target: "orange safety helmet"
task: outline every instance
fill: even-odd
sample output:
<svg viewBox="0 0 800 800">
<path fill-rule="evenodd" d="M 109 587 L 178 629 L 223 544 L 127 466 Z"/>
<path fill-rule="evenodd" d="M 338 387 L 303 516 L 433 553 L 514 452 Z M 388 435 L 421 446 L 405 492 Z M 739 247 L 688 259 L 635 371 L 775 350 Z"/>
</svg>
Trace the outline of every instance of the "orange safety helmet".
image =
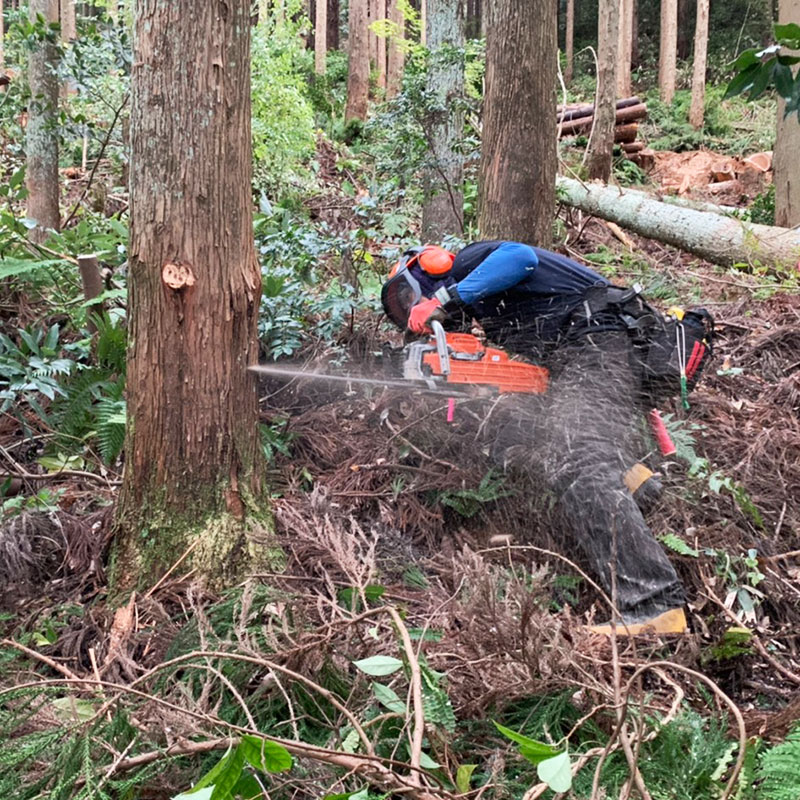
<svg viewBox="0 0 800 800">
<path fill-rule="evenodd" d="M 401 267 L 411 268 L 416 262 L 428 275 L 437 277 L 442 276 L 451 270 L 455 258 L 454 254 L 438 246 L 428 244 L 421 247 L 410 248 L 403 253 L 403 257 L 395 264 L 389 274 L 389 278 L 394 277 Z"/>
</svg>

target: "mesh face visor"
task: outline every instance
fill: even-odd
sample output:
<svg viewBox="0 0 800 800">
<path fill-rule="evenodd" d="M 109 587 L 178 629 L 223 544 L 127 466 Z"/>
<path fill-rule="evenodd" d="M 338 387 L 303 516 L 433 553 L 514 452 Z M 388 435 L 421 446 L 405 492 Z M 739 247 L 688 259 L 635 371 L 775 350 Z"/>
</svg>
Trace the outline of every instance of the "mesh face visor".
<svg viewBox="0 0 800 800">
<path fill-rule="evenodd" d="M 406 265 L 402 263 L 391 278 L 384 283 L 381 294 L 381 301 L 386 315 L 401 329 L 406 329 L 411 308 L 422 299 L 422 290 L 418 281 L 410 272 Z"/>
</svg>

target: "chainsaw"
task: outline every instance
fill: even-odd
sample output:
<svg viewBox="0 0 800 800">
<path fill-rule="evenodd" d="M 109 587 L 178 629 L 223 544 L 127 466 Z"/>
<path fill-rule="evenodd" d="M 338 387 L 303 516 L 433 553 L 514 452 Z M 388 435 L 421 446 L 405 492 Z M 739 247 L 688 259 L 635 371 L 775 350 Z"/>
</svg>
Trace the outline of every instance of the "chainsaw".
<svg viewBox="0 0 800 800">
<path fill-rule="evenodd" d="M 393 374 L 402 374 L 402 381 L 395 378 L 377 378 L 360 376 L 310 372 L 278 364 L 251 366 L 252 371 L 276 375 L 285 379 L 302 378 L 353 384 L 368 384 L 394 388 L 417 389 L 426 392 L 451 396 L 467 396 L 514 393 L 543 394 L 548 386 L 548 370 L 523 361 L 513 360 L 506 351 L 486 346 L 477 336 L 463 333 L 446 333 L 440 321 L 431 321 L 432 333 L 427 339 L 410 343 L 399 352 L 391 353 L 389 358 Z"/>
</svg>

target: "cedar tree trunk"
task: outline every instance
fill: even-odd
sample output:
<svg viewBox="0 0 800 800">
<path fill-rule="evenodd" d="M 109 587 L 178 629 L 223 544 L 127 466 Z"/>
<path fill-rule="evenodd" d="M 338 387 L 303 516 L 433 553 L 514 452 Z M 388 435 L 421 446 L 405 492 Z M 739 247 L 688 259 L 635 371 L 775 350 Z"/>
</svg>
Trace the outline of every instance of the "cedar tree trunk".
<svg viewBox="0 0 800 800">
<path fill-rule="evenodd" d="M 429 147 L 430 165 L 425 169 L 423 180 L 425 195 L 422 212 L 422 237 L 424 241 L 439 242 L 447 235 L 460 234 L 463 230 L 463 158 L 458 148 L 463 136 L 463 112 L 464 68 L 460 53 L 464 43 L 463 0 L 429 0 L 427 40 L 429 51 L 429 62 L 427 80 L 431 104 L 423 124 Z"/>
<path fill-rule="evenodd" d="M 709 21 L 709 0 L 697 0 L 697 9 L 694 48 L 693 71 L 689 117 L 690 124 L 696 129 L 702 128 L 704 120 L 704 109 Z"/>
<path fill-rule="evenodd" d="M 632 94 L 631 73 L 631 67 L 633 27 L 633 0 L 620 0 L 620 23 L 618 39 L 617 96 L 626 98 Z"/>
<path fill-rule="evenodd" d="M 131 217 L 129 283 L 128 420 L 125 473 L 117 514 L 117 536 L 113 578 L 117 591 L 142 583 L 150 584 L 191 547 L 193 551 L 180 568 L 192 567 L 213 586 L 221 586 L 270 561 L 271 523 L 265 506 L 259 438 L 256 381 L 246 368 L 258 360 L 257 323 L 261 285 L 252 232 L 250 92 L 250 0 L 135 0 L 131 125 Z"/>
<path fill-rule="evenodd" d="M 339 16 L 340 12 L 339 5 L 339 0 L 328 0 L 327 13 L 327 46 L 329 50 L 339 50 Z"/>
<path fill-rule="evenodd" d="M 775 224 L 784 227 L 794 227 L 800 224 L 800 122 L 796 113 L 784 118 L 785 101 L 780 97 L 778 104 L 777 128 L 773 162 L 775 190 Z M 780 23 L 800 22 L 800 0 L 780 0 L 779 19 Z"/>
<path fill-rule="evenodd" d="M 551 242 L 555 195 L 554 189 L 557 159 L 556 125 L 557 35 L 557 0 L 496 0 L 487 4 L 486 88 L 485 92 L 480 174 L 480 231 L 485 238 L 507 238 L 537 245 L 547 245 Z"/>
<path fill-rule="evenodd" d="M 41 243 L 47 236 L 45 229 L 58 229 L 60 224 L 59 195 L 58 149 L 59 137 L 57 122 L 59 87 L 57 74 L 58 52 L 55 44 L 40 40 L 29 56 L 29 81 L 31 96 L 29 104 L 26 134 L 26 152 L 27 160 L 26 185 L 28 192 L 26 217 L 37 221 L 37 226 L 30 231 L 30 239 Z M 29 5 L 30 19 L 34 22 L 40 14 L 49 23 L 59 23 L 59 0 L 31 0 Z"/>
<path fill-rule="evenodd" d="M 794 274 L 800 255 L 800 231 L 750 223 L 723 214 L 680 207 L 660 201 L 645 193 L 577 181 L 559 176 L 558 181 L 560 203 L 580 209 L 586 213 L 615 223 L 632 232 L 685 250 L 717 264 L 728 266 L 738 263 L 758 264 L 781 273 Z"/>
<path fill-rule="evenodd" d="M 678 9 L 678 0 L 661 0 L 661 18 L 659 60 L 659 92 L 661 100 L 667 104 L 671 104 L 674 98 L 676 83 L 677 61 Z"/>
<path fill-rule="evenodd" d="M 59 0 L 60 4 L 60 13 L 61 35 L 62 41 L 66 43 L 73 41 L 77 37 L 75 4 L 73 0 Z M 116 2 L 112 2 L 111 8 L 116 9 Z"/>
<path fill-rule="evenodd" d="M 385 21 L 387 18 L 387 5 L 386 0 L 377 0 L 377 20 L 384 28 L 377 37 L 377 86 L 385 91 L 387 84 L 387 41 L 385 33 Z"/>
<path fill-rule="evenodd" d="M 345 121 L 356 120 L 365 121 L 367 117 L 369 85 L 369 60 L 367 15 L 368 11 L 367 0 L 350 0 L 349 9 L 349 26 L 348 47 L 349 53 L 347 91 L 347 100 L 345 114 Z"/>
<path fill-rule="evenodd" d="M 404 65 L 405 18 L 399 0 L 387 0 L 388 8 L 387 7 L 388 17 L 392 25 L 392 31 L 388 48 L 387 83 L 387 98 L 393 97 L 401 91 Z"/>
<path fill-rule="evenodd" d="M 565 71 L 564 75 L 566 83 L 570 83 L 573 79 L 574 67 L 574 31 L 575 9 L 575 0 L 567 0 L 566 11 L 565 36 Z"/>
<path fill-rule="evenodd" d="M 315 47 L 315 73 L 319 75 L 324 75 L 326 71 L 327 37 L 327 0 L 315 0 L 315 12 L 316 10 L 314 31 L 315 37 L 314 43 Z"/>
<path fill-rule="evenodd" d="M 588 148 L 588 168 L 590 177 L 608 181 L 611 172 L 616 110 L 616 85 L 617 49 L 619 37 L 620 9 L 618 0 L 599 0 L 598 35 L 598 87 L 595 105 L 595 121 Z"/>
</svg>

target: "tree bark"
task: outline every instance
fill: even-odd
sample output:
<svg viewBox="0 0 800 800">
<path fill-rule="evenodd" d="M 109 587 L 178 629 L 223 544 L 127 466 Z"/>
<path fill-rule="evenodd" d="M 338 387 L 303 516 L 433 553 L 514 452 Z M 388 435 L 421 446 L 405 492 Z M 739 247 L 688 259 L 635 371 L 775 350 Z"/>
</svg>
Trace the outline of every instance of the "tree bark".
<svg viewBox="0 0 800 800">
<path fill-rule="evenodd" d="M 678 0 L 661 0 L 661 20 L 659 62 L 659 92 L 661 100 L 666 104 L 671 104 L 674 98 L 676 84 L 677 58 L 678 8 Z"/>
<path fill-rule="evenodd" d="M 68 43 L 75 40 L 77 36 L 75 7 L 74 0 L 59 0 L 60 4 L 60 10 L 59 14 L 61 29 L 61 38 L 63 42 Z"/>
<path fill-rule="evenodd" d="M 27 204 L 27 216 L 38 224 L 30 231 L 30 239 L 41 243 L 47 236 L 46 229 L 58 229 L 60 222 L 59 199 L 58 144 L 59 140 L 57 122 L 59 87 L 57 74 L 58 52 L 55 44 L 40 40 L 30 54 L 28 63 L 31 98 L 29 103 L 26 136 L 26 154 L 27 158 L 26 185 L 28 191 Z M 29 7 L 30 19 L 34 22 L 40 14 L 49 23 L 59 23 L 59 9 L 58 0 L 31 0 Z"/>
<path fill-rule="evenodd" d="M 420 40 L 422 45 L 427 45 L 427 18 L 428 14 L 427 7 L 427 0 L 419 0 L 420 6 Z"/>
<path fill-rule="evenodd" d="M 155 579 L 191 548 L 181 570 L 191 567 L 214 587 L 224 585 L 265 564 L 275 554 L 262 477 L 263 458 L 259 444 L 257 385 L 247 367 L 258 360 L 257 326 L 261 281 L 252 238 L 250 90 L 250 0 L 136 0 L 132 75 L 129 287 L 128 416 L 125 475 L 118 507 L 113 579 L 117 592 Z"/>
<path fill-rule="evenodd" d="M 746 223 L 729 216 L 672 205 L 648 197 L 640 192 L 622 192 L 618 189 L 597 184 L 584 184 L 573 179 L 558 178 L 559 202 L 606 220 L 614 222 L 635 233 L 685 250 L 717 264 L 728 266 L 738 263 L 756 263 L 778 271 L 789 270 L 796 271 L 800 263 L 800 230 L 796 230 Z"/>
<path fill-rule="evenodd" d="M 315 10 L 316 12 L 314 30 L 315 36 L 315 73 L 319 75 L 324 75 L 326 71 L 327 39 L 327 0 L 315 0 Z"/>
<path fill-rule="evenodd" d="M 366 120 L 368 108 L 369 80 L 369 60 L 367 15 L 368 11 L 367 0 L 350 0 L 349 13 L 349 33 L 348 44 L 349 56 L 348 67 L 347 100 L 345 112 L 345 120 Z"/>
<path fill-rule="evenodd" d="M 382 89 L 385 89 L 387 84 L 387 42 L 385 34 L 377 36 L 377 86 Z M 377 4 L 377 14 L 376 21 L 379 22 L 385 21 L 387 17 L 386 0 L 376 0 Z"/>
<path fill-rule="evenodd" d="M 367 0 L 368 14 L 368 43 L 369 59 L 371 66 L 377 67 L 378 62 L 377 45 L 377 37 L 372 27 L 377 18 L 377 6 L 378 0 Z"/>
<path fill-rule="evenodd" d="M 567 0 L 565 27 L 565 71 L 564 75 L 565 81 L 568 85 L 572 81 L 574 72 L 574 31 L 575 9 L 575 0 Z"/>
<path fill-rule="evenodd" d="M 0 0 L 0 77 L 5 77 L 5 64 L 4 41 L 4 35 L 5 31 L 4 24 L 4 5 L 3 0 Z M 5 85 L 0 85 L 0 92 L 5 89 Z"/>
<path fill-rule="evenodd" d="M 620 0 L 620 22 L 618 38 L 617 94 L 620 97 L 625 97 L 631 94 L 631 67 L 633 27 L 633 0 Z"/>
<path fill-rule="evenodd" d="M 632 37 L 631 48 L 631 69 L 638 67 L 640 61 L 639 38 L 639 0 L 631 0 L 632 10 L 631 14 L 632 18 L 632 22 L 631 33 Z"/>
<path fill-rule="evenodd" d="M 425 196 L 422 212 L 422 237 L 424 241 L 439 242 L 447 235 L 463 233 L 463 159 L 458 147 L 463 135 L 464 64 L 453 52 L 464 47 L 464 20 L 462 0 L 429 0 L 427 40 L 429 51 L 427 86 L 432 102 L 424 123 L 431 164 L 424 170 L 423 181 Z"/>
<path fill-rule="evenodd" d="M 779 97 L 778 104 L 776 139 L 773 164 L 775 191 L 775 223 L 780 226 L 791 227 L 800 225 L 800 124 L 797 114 L 792 114 L 788 117 L 784 117 L 785 101 Z M 779 11 L 779 19 L 780 23 L 800 22 L 800 0 L 780 0 Z"/>
<path fill-rule="evenodd" d="M 495 0 L 487 5 L 486 88 L 485 92 L 480 174 L 480 230 L 484 237 L 512 239 L 538 245 L 547 245 L 551 242 L 554 207 L 554 187 L 557 159 L 556 127 L 553 121 L 556 109 L 557 51 L 557 0 Z"/>
<path fill-rule="evenodd" d="M 327 44 L 328 50 L 339 50 L 339 16 L 340 12 L 339 5 L 339 0 L 328 0 L 327 13 Z"/>
<path fill-rule="evenodd" d="M 392 24 L 392 34 L 389 41 L 388 52 L 387 81 L 387 99 L 396 96 L 399 92 L 402 86 L 404 63 L 405 18 L 399 0 L 388 0 L 388 11 L 389 19 Z"/>
<path fill-rule="evenodd" d="M 616 92 L 617 45 L 619 40 L 620 10 L 618 0 L 599 0 L 598 33 L 598 86 L 596 102 L 596 119 L 588 147 L 588 169 L 590 177 L 607 181 L 610 176 L 612 164 Z"/>
<path fill-rule="evenodd" d="M 689 120 L 690 124 L 696 129 L 702 128 L 704 121 L 704 108 L 706 77 L 709 17 L 709 0 L 697 0 L 697 7 L 694 48 L 693 71 Z"/>
</svg>

